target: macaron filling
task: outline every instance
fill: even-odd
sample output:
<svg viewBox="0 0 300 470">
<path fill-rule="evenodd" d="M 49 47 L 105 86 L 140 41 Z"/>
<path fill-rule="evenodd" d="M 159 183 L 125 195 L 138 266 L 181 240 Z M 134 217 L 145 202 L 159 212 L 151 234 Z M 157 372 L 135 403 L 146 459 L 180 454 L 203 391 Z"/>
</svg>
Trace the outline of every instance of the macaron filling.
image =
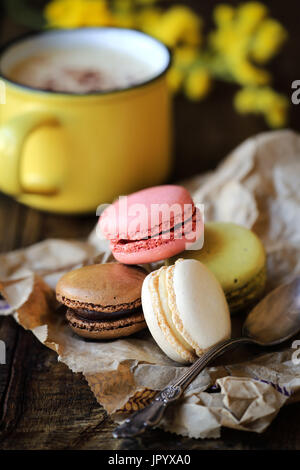
<svg viewBox="0 0 300 470">
<path fill-rule="evenodd" d="M 76 309 L 68 308 L 68 311 L 72 313 L 77 317 L 85 321 L 91 321 L 89 322 L 98 321 L 114 321 L 123 318 L 142 312 L 141 306 L 132 309 L 128 309 L 111 312 L 104 312 L 96 311 L 85 309 Z"/>
<path fill-rule="evenodd" d="M 184 361 L 193 362 L 197 356 L 195 351 L 185 339 L 177 328 L 173 320 L 172 311 L 170 304 L 170 298 L 169 291 L 167 287 L 167 270 L 173 270 L 174 266 L 168 268 L 163 267 L 151 274 L 149 280 L 149 287 L 151 294 L 151 298 L 153 310 L 156 317 L 157 323 L 163 332 L 165 337 L 169 343 L 171 348 L 175 350 Z"/>
<path fill-rule="evenodd" d="M 87 312 L 96 312 L 105 313 L 112 314 L 110 313 L 120 312 L 131 311 L 136 308 L 141 308 L 141 299 L 139 298 L 132 302 L 128 303 L 123 303 L 112 305 L 100 305 L 92 303 L 82 302 L 78 300 L 74 299 L 70 299 L 64 296 L 57 292 L 57 300 L 61 303 L 74 310 L 79 311 L 79 310 Z"/>
<path fill-rule="evenodd" d="M 67 309 L 66 318 L 71 326 L 76 329 L 85 330 L 90 332 L 103 331 L 110 331 L 119 330 L 134 326 L 141 330 L 140 325 L 144 328 L 145 324 L 143 315 L 142 310 L 136 312 L 129 316 L 125 316 L 121 318 L 112 318 L 109 320 L 98 320 L 83 318 L 75 311 L 71 309 Z"/>
<path fill-rule="evenodd" d="M 158 287 L 158 291 L 160 299 L 161 306 L 163 307 L 163 311 L 167 322 L 170 328 L 178 341 L 189 351 L 194 354 L 196 352 L 184 338 L 181 333 L 177 329 L 172 317 L 172 311 L 170 307 L 169 300 L 169 296 L 167 288 L 167 270 L 162 270 L 159 276 Z"/>
</svg>

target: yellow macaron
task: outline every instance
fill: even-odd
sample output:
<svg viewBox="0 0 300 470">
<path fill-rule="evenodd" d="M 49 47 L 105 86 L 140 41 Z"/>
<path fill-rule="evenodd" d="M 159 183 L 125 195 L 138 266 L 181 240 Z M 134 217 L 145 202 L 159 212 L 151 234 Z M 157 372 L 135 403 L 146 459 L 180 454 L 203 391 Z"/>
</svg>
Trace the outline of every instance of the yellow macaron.
<svg viewBox="0 0 300 470">
<path fill-rule="evenodd" d="M 225 293 L 230 308 L 231 314 L 248 307 L 261 297 L 264 291 L 266 280 L 266 254 L 262 243 L 258 237 L 250 230 L 238 225 L 230 223 L 215 222 L 205 223 L 204 240 L 204 247 L 200 250 L 188 250 L 166 261 L 167 265 L 174 263 L 177 258 L 194 259 L 200 261 L 210 269 L 219 281 Z"/>
</svg>

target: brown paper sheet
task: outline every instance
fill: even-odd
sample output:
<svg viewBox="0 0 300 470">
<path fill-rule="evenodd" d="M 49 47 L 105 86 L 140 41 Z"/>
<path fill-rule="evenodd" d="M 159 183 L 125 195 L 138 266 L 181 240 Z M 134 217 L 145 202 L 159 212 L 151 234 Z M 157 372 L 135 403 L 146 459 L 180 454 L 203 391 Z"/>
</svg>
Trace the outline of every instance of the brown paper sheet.
<svg viewBox="0 0 300 470">
<path fill-rule="evenodd" d="M 153 396 L 156 390 L 160 390 L 183 372 L 184 368 L 173 362 L 164 355 L 146 331 L 133 337 L 107 342 L 86 341 L 74 335 L 65 323 L 63 311 L 55 300 L 54 289 L 57 281 L 65 271 L 93 262 L 106 262 L 111 256 L 107 243 L 96 238 L 95 230 L 86 242 L 55 240 L 47 240 L 27 248 L 0 255 L 0 290 L 5 300 L 0 302 L 0 315 L 13 315 L 19 324 L 32 332 L 43 344 L 57 352 L 59 361 L 64 362 L 72 371 L 83 373 L 97 399 L 117 421 L 123 416 L 117 410 L 134 410 L 145 405 Z M 205 203 L 205 220 L 232 221 L 253 229 L 263 239 L 268 255 L 268 290 L 300 273 L 300 135 L 290 131 L 279 131 L 263 134 L 249 139 L 235 150 L 215 172 L 183 182 L 191 191 L 196 202 Z M 161 424 L 162 428 L 182 435 L 197 438 L 218 437 L 222 426 L 263 433 L 284 404 L 300 399 L 300 365 L 294 364 L 292 342 L 279 351 L 263 352 L 244 347 L 241 351 L 220 359 L 217 366 L 206 368 L 188 388 L 181 402 L 169 408 Z M 242 319 L 234 318 L 234 328 L 237 335 Z"/>
</svg>

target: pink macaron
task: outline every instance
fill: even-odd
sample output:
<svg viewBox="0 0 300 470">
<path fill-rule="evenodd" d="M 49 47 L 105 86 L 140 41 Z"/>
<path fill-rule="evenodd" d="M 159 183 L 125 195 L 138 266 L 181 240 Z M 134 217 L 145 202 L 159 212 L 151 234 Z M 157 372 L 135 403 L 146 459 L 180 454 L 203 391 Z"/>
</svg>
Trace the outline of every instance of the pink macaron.
<svg viewBox="0 0 300 470">
<path fill-rule="evenodd" d="M 186 249 L 188 245 L 196 242 L 203 233 L 203 222 L 201 212 L 194 204 L 190 194 L 185 188 L 175 185 L 162 185 L 139 191 L 128 196 L 123 196 L 104 210 L 99 220 L 100 233 L 110 240 L 110 248 L 116 260 L 125 264 L 138 264 L 149 263 L 165 259 L 175 255 Z"/>
</svg>

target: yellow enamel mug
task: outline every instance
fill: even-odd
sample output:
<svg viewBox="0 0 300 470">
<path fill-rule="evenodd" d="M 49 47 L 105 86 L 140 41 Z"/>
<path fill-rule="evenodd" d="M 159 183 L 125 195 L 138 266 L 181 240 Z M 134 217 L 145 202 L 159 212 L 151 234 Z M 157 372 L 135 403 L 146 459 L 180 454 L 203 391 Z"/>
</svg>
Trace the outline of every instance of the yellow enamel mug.
<svg viewBox="0 0 300 470">
<path fill-rule="evenodd" d="M 3 47 L 0 58 L 1 84 L 5 84 L 5 104 L 0 104 L 0 190 L 15 197 L 21 202 L 42 210 L 65 213 L 82 213 L 94 211 L 99 204 L 111 202 L 114 198 L 151 185 L 155 185 L 165 181 L 171 166 L 171 117 L 170 100 L 165 76 L 170 63 L 170 53 L 162 43 L 141 32 L 119 28 L 85 28 L 72 30 L 54 30 L 23 37 Z M 48 48 L 76 47 L 87 45 L 116 48 L 151 65 L 149 79 L 141 84 L 116 91 L 89 93 L 84 95 L 40 90 L 18 84 L 6 78 L 6 74 L 14 64 Z"/>
</svg>

